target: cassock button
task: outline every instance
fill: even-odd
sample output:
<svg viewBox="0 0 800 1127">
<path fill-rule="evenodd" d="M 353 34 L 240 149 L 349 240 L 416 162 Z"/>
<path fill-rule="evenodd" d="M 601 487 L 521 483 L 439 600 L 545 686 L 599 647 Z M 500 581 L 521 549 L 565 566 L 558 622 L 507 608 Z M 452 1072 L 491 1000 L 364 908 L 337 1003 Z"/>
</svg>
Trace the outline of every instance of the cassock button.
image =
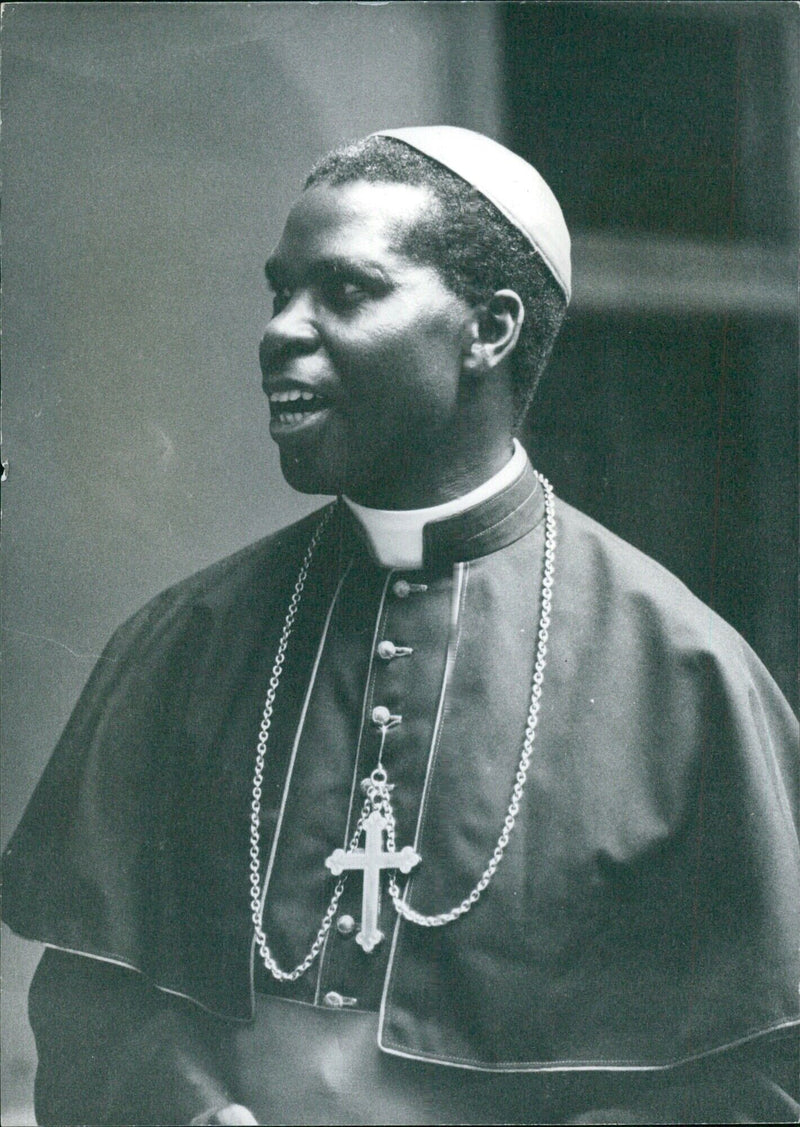
<svg viewBox="0 0 800 1127">
<path fill-rule="evenodd" d="M 384 706 L 378 706 L 373 709 L 371 716 L 373 723 L 378 726 L 381 727 L 388 724 L 391 718 L 391 714 L 388 708 Z"/>
<path fill-rule="evenodd" d="M 402 599 L 407 598 L 411 591 L 411 587 L 407 580 L 399 579 L 393 585 L 393 592 L 396 597 Z"/>
<path fill-rule="evenodd" d="M 380 641 L 377 647 L 378 656 L 383 660 L 388 661 L 395 657 L 397 652 L 397 648 L 393 642 L 387 639 Z"/>
<path fill-rule="evenodd" d="M 344 914 L 337 919 L 336 927 L 340 935 L 345 936 L 351 935 L 355 928 L 355 920 L 350 914 Z"/>
<path fill-rule="evenodd" d="M 336 991 L 329 991 L 323 997 L 323 1001 L 326 1006 L 333 1008 L 341 1008 L 347 1006 L 354 1006 L 357 1002 L 357 998 L 353 997 L 347 997 L 342 995 Z"/>
</svg>

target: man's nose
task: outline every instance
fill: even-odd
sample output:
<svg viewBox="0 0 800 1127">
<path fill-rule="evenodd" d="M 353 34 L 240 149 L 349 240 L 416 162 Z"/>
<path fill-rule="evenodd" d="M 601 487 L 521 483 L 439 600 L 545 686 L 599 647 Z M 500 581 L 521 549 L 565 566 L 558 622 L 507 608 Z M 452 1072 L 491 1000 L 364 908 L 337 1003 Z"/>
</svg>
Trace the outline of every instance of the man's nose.
<svg viewBox="0 0 800 1127">
<path fill-rule="evenodd" d="M 265 327 L 259 347 L 259 356 L 263 374 L 293 355 L 314 351 L 319 341 L 318 333 L 314 320 L 312 304 L 308 294 L 299 293 L 292 296 L 284 307 L 271 318 Z"/>
</svg>

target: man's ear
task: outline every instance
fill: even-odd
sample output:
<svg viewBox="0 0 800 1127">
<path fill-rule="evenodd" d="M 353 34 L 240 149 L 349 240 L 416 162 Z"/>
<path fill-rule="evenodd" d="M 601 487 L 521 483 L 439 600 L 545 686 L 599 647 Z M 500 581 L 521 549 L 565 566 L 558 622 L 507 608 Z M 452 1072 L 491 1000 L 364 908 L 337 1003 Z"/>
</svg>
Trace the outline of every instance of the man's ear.
<svg viewBox="0 0 800 1127">
<path fill-rule="evenodd" d="M 491 372 L 510 356 L 517 344 L 524 320 L 525 310 L 522 300 L 513 289 L 497 290 L 487 302 L 475 307 L 469 326 L 469 334 L 465 350 L 463 365 L 465 371 L 478 375 Z"/>
</svg>

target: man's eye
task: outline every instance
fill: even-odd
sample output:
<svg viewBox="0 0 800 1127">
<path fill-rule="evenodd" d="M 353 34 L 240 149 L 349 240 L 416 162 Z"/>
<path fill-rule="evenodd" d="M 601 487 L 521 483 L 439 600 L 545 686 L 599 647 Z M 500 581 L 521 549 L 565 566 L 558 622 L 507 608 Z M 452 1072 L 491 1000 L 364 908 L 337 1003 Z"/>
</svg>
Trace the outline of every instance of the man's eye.
<svg viewBox="0 0 800 1127">
<path fill-rule="evenodd" d="M 356 283 L 342 279 L 334 278 L 324 284 L 323 291 L 324 300 L 334 309 L 352 309 L 361 303 L 367 296 L 365 289 Z"/>
</svg>

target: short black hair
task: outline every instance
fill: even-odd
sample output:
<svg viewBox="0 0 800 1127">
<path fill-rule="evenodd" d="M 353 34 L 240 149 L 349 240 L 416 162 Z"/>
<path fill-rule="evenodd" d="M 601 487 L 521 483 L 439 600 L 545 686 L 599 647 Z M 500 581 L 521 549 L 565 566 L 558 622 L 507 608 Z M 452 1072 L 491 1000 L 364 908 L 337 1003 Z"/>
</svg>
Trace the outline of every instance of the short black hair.
<svg viewBox="0 0 800 1127">
<path fill-rule="evenodd" d="M 358 180 L 418 185 L 429 188 L 438 205 L 422 218 L 404 240 L 403 251 L 413 259 L 437 269 L 448 288 L 472 305 L 485 301 L 498 289 L 509 288 L 517 292 L 525 307 L 525 318 L 517 346 L 511 358 L 516 424 L 521 425 L 564 318 L 567 305 L 566 297 L 547 265 L 521 232 L 485 197 L 457 175 L 398 139 L 375 136 L 333 150 L 314 165 L 303 187 L 310 188 L 321 184 L 336 186 Z"/>
</svg>

